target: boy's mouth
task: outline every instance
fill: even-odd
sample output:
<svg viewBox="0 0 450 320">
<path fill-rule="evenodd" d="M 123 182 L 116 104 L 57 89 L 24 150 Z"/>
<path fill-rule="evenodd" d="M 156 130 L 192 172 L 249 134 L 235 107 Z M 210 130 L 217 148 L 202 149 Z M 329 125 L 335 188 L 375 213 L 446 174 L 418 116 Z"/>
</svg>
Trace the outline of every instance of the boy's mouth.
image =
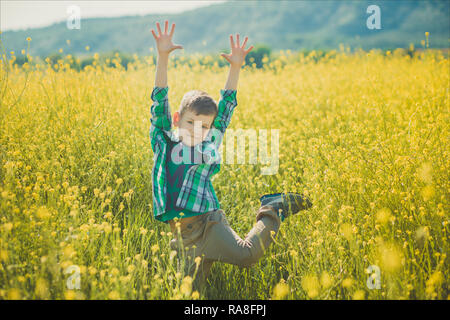
<svg viewBox="0 0 450 320">
<path fill-rule="evenodd" d="M 182 141 L 184 140 L 186 142 L 191 142 L 193 143 L 198 141 L 202 141 L 203 139 L 203 137 L 197 137 L 193 136 L 189 137 L 190 136 L 183 137 L 182 135 L 181 139 Z"/>
</svg>

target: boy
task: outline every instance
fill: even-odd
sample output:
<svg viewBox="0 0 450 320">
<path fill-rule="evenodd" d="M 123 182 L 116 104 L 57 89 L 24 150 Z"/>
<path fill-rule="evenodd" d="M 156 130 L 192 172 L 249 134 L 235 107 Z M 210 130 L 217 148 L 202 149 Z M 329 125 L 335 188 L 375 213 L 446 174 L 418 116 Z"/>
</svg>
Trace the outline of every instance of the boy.
<svg viewBox="0 0 450 320">
<path fill-rule="evenodd" d="M 310 207 L 311 203 L 299 194 L 290 193 L 284 194 L 280 193 L 265 195 L 260 198 L 261 204 L 256 217 L 257 223 L 243 241 L 230 227 L 214 191 L 210 178 L 220 170 L 220 156 L 218 152 L 223 135 L 230 122 L 234 109 L 237 105 L 236 96 L 240 69 L 253 46 L 244 51 L 248 36 L 240 47 L 238 33 L 236 45 L 230 34 L 231 54 L 220 54 L 231 64 L 225 88 L 220 91 L 221 96 L 218 104 L 205 92 L 197 90 L 190 91 L 183 97 L 180 110 L 173 115 L 173 124 L 179 129 L 177 135 L 172 132 L 172 120 L 168 102 L 167 69 L 170 52 L 184 47 L 172 43 L 175 23 L 168 34 L 168 21 L 165 21 L 165 29 L 162 33 L 159 23 L 156 23 L 159 35 L 151 30 L 156 42 L 158 54 L 155 85 L 151 95 L 152 100 L 150 137 L 152 149 L 154 153 L 153 182 L 153 205 L 154 215 L 157 220 L 170 224 L 174 237 L 170 243 L 171 248 L 187 257 L 187 272 L 196 278 L 195 287 L 205 280 L 214 261 L 220 261 L 246 267 L 256 263 L 271 242 L 271 233 L 276 234 L 284 217 Z"/>
</svg>

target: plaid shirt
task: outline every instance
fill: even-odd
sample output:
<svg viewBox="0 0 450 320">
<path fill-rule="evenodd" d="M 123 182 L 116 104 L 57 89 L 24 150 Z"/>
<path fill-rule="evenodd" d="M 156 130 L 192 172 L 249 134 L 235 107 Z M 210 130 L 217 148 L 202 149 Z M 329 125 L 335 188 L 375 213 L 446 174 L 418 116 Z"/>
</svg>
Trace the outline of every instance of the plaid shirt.
<svg viewBox="0 0 450 320">
<path fill-rule="evenodd" d="M 188 209 L 195 212 L 207 212 L 219 209 L 220 205 L 211 183 L 210 178 L 220 170 L 220 155 L 218 151 L 221 143 L 223 139 L 223 135 L 230 122 L 234 109 L 237 105 L 236 96 L 237 90 L 229 90 L 220 89 L 221 96 L 218 105 L 218 113 L 208 134 L 205 140 L 195 146 L 199 152 L 207 156 L 208 160 L 207 163 L 195 164 L 189 168 L 182 185 L 176 204 L 179 207 Z M 151 109 L 151 117 L 150 135 L 151 145 L 154 155 L 154 162 L 152 171 L 153 201 L 153 209 L 155 218 L 161 221 L 161 216 L 165 213 L 166 205 L 166 193 L 167 189 L 166 176 L 166 159 L 168 148 L 168 139 L 174 142 L 180 142 L 178 135 L 172 131 L 172 125 L 171 116 L 168 99 L 168 86 L 164 87 L 159 87 L 155 86 L 151 94 L 151 98 L 153 102 Z"/>
</svg>

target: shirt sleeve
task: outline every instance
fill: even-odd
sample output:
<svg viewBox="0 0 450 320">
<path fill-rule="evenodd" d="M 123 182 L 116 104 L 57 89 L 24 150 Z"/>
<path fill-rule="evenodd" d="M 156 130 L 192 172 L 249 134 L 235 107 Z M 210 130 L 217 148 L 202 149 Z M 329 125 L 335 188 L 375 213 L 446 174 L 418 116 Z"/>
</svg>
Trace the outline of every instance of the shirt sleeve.
<svg viewBox="0 0 450 320">
<path fill-rule="evenodd" d="M 154 152 L 156 144 L 165 141 L 163 131 L 170 131 L 172 126 L 170 108 L 168 98 L 168 86 L 162 87 L 155 86 L 151 94 L 151 98 L 153 102 L 151 109 L 151 117 L 150 121 L 151 123 L 150 134 L 151 144 Z"/>
<path fill-rule="evenodd" d="M 235 107 L 237 106 L 237 102 L 236 98 L 237 90 L 226 89 L 221 89 L 220 94 L 221 96 L 218 105 L 218 113 L 212 125 L 217 129 L 223 134 L 227 128 L 231 120 L 232 115 Z"/>
</svg>

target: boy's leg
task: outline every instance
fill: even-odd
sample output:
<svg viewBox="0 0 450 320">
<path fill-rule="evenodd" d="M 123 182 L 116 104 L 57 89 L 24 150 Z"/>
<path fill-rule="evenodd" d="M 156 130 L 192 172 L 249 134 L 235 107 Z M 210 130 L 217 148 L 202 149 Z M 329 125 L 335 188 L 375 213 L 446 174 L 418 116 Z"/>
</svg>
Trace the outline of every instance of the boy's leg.
<svg viewBox="0 0 450 320">
<path fill-rule="evenodd" d="M 207 223 L 201 245 L 201 251 L 206 260 L 219 261 L 236 265 L 243 267 L 248 267 L 256 263 L 262 256 L 272 242 L 272 238 L 276 235 L 279 229 L 281 221 L 277 214 L 271 206 L 263 206 L 259 208 L 256 218 L 256 223 L 247 235 L 244 240 L 231 228 L 222 210 L 218 210 L 214 212 L 211 218 Z"/>
<path fill-rule="evenodd" d="M 185 276 L 189 275 L 194 279 L 193 290 L 197 290 L 202 288 L 209 274 L 214 261 L 205 259 L 200 247 L 204 231 L 208 220 L 208 215 L 211 213 L 200 216 L 193 222 L 188 224 L 185 229 L 181 233 L 181 240 L 178 235 L 170 241 L 170 247 L 177 252 L 179 267 L 183 269 Z M 197 267 L 196 258 L 201 257 L 200 262 Z M 180 267 L 184 263 L 184 268 Z"/>
<path fill-rule="evenodd" d="M 183 249 L 180 248 L 178 240 L 174 238 L 171 242 L 171 247 L 179 252 L 179 258 L 181 255 L 181 249 L 185 251 L 185 273 L 193 277 L 196 269 L 198 268 L 194 283 L 194 288 L 200 287 L 204 284 L 212 266 L 215 260 L 236 265 L 242 267 L 249 267 L 258 261 L 272 242 L 272 237 L 275 237 L 279 229 L 281 221 L 273 207 L 265 205 L 259 208 L 256 218 L 256 223 L 247 235 L 244 240 L 231 228 L 224 213 L 221 209 L 206 214 L 201 218 L 183 230 L 182 235 Z M 200 265 L 197 267 L 195 262 L 195 257 L 201 257 Z"/>
</svg>

